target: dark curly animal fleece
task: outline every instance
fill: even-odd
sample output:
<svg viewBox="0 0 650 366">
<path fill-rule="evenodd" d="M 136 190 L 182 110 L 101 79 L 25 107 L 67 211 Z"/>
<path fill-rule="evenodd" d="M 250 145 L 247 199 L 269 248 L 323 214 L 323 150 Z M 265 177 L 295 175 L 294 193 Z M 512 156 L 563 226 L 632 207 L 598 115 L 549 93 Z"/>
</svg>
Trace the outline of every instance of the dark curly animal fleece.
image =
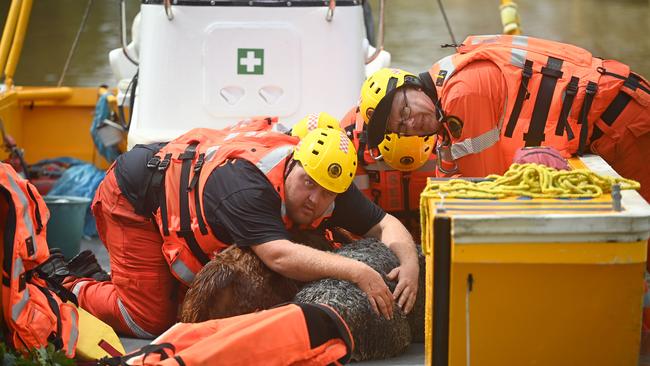
<svg viewBox="0 0 650 366">
<path fill-rule="evenodd" d="M 198 322 L 210 319 L 233 316 L 271 307 L 280 303 L 291 301 L 311 303 L 325 303 L 336 309 L 347 323 L 354 337 L 355 347 L 353 359 L 357 361 L 393 357 L 403 352 L 412 340 L 423 341 L 424 297 L 424 267 L 421 259 L 420 291 L 413 311 L 407 318 L 396 306 L 394 310 L 394 318 L 390 321 L 376 315 L 372 311 L 366 295 L 353 284 L 346 281 L 327 279 L 316 281 L 305 285 L 286 278 L 270 270 L 250 250 L 233 247 L 229 250 L 221 253 L 198 274 L 186 296 L 181 311 L 181 322 Z M 341 255 L 356 259 L 368 264 L 384 276 L 400 263 L 394 254 L 382 243 L 374 239 L 364 239 L 346 245 L 335 252 Z M 329 245 L 322 240 L 304 236 L 300 241 L 294 237 L 295 241 L 308 243 L 320 249 L 325 249 Z M 387 280 L 389 287 L 393 290 L 395 284 Z"/>
</svg>

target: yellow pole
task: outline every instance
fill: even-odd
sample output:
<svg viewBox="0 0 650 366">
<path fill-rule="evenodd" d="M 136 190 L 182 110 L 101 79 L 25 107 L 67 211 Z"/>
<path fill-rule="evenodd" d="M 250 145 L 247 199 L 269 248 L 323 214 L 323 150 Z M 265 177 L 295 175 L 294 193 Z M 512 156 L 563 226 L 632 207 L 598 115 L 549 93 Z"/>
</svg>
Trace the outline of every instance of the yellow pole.
<svg viewBox="0 0 650 366">
<path fill-rule="evenodd" d="M 10 6 L 3 32 L 2 38 L 0 42 L 0 73 L 4 70 L 11 45 L 14 37 L 16 25 L 22 1 L 23 0 L 13 0 Z"/>
<path fill-rule="evenodd" d="M 501 19 L 503 27 L 503 33 L 511 35 L 518 35 L 522 33 L 520 26 L 520 21 L 517 8 L 517 4 L 511 0 L 501 0 L 500 11 Z"/>
<path fill-rule="evenodd" d="M 15 35 L 5 70 L 5 84 L 8 90 L 13 86 L 13 78 L 21 52 L 26 32 L 33 1 L 34 0 L 23 0 L 18 19 Z"/>
</svg>

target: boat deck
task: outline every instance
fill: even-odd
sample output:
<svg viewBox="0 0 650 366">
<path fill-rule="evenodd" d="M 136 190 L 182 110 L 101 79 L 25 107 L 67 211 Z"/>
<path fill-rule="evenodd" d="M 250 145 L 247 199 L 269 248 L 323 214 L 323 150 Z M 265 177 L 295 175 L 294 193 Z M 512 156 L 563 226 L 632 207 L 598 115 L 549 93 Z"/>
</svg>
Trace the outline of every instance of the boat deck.
<svg viewBox="0 0 650 366">
<path fill-rule="evenodd" d="M 355 364 L 366 366 L 379 365 L 424 365 L 424 344 L 420 343 L 413 343 L 406 352 L 398 357 L 382 360 L 360 362 Z M 81 245 L 81 250 L 90 249 L 95 253 L 101 266 L 105 269 L 110 269 L 108 255 L 106 249 L 98 239 L 83 239 Z M 650 332 L 643 333 L 640 351 L 639 366 L 650 366 Z M 149 340 L 121 337 L 124 347 L 127 352 L 133 351 L 144 345 L 148 344 Z"/>
</svg>

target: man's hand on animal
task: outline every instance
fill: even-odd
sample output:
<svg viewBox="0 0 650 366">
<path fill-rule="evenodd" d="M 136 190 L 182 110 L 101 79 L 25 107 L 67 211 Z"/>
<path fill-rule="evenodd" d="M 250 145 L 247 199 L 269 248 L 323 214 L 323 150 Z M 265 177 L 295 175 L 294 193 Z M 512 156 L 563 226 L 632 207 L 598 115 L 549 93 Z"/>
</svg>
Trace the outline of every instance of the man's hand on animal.
<svg viewBox="0 0 650 366">
<path fill-rule="evenodd" d="M 393 281 L 397 281 L 396 287 L 393 293 L 393 297 L 402 311 L 406 314 L 409 314 L 412 310 L 416 300 L 418 289 L 419 266 L 417 262 L 415 263 L 407 263 L 393 269 L 387 276 L 388 280 Z"/>
<path fill-rule="evenodd" d="M 390 290 L 379 273 L 367 265 L 363 264 L 363 270 L 359 272 L 357 277 L 354 282 L 366 295 L 374 312 L 378 315 L 384 316 L 387 319 L 392 319 L 393 315 L 394 300 Z"/>
</svg>

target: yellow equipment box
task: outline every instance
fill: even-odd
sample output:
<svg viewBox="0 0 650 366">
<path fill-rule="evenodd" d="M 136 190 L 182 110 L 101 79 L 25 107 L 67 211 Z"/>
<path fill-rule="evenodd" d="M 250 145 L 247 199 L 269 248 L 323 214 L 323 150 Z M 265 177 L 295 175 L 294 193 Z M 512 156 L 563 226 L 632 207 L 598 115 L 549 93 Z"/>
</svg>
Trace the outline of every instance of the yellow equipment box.
<svg viewBox="0 0 650 366">
<path fill-rule="evenodd" d="M 534 199 L 519 197 L 499 199 L 470 199 L 423 196 L 422 209 L 423 248 L 427 256 L 426 321 L 425 361 L 427 365 L 478 365 L 482 366 L 527 365 L 637 365 L 639 356 L 647 240 L 650 229 L 650 208 L 637 191 L 622 191 L 622 211 L 617 211 L 610 194 L 590 199 Z M 596 155 L 570 161 L 573 167 L 587 167 L 597 174 L 619 176 Z"/>
</svg>

